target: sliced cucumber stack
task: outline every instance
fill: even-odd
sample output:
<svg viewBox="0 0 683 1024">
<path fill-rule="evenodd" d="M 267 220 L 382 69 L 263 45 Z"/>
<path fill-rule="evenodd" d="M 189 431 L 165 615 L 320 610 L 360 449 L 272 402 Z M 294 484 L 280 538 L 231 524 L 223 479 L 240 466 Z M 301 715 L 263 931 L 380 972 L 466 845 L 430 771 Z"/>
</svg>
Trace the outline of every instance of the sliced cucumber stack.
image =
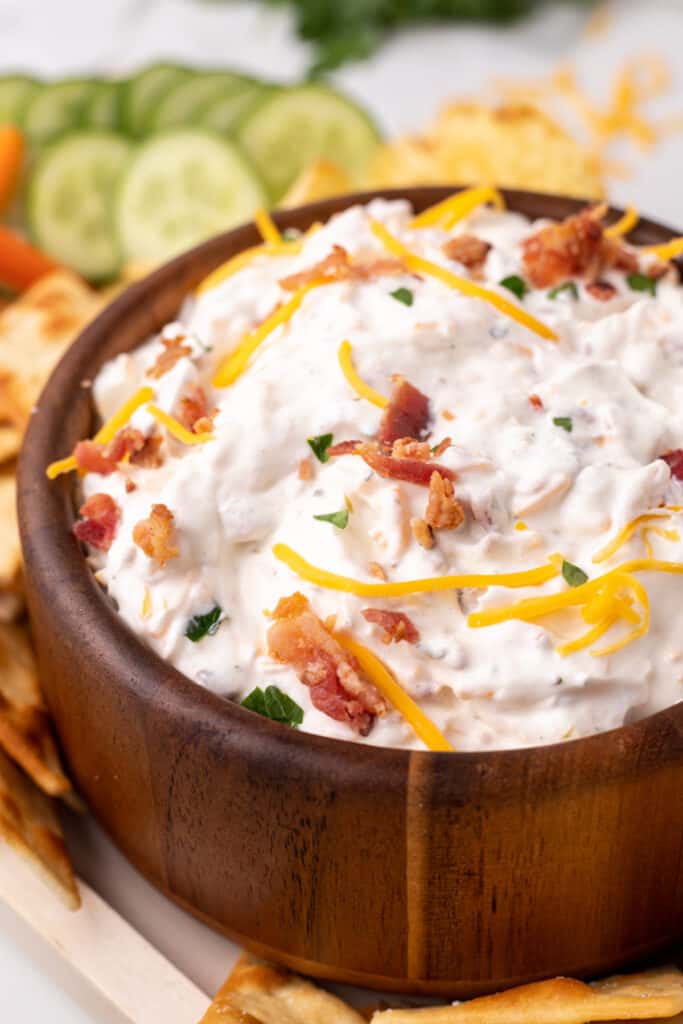
<svg viewBox="0 0 683 1024">
<path fill-rule="evenodd" d="M 114 277 L 120 266 L 120 251 L 112 219 L 113 199 L 120 175 L 130 157 L 131 145 L 125 138 L 111 133 L 83 132 L 73 134 L 49 147 L 38 160 L 31 182 L 27 203 L 30 226 L 37 244 L 56 260 L 76 270 L 92 281 L 102 281 Z"/>
<path fill-rule="evenodd" d="M 149 133 L 187 126 L 195 127 L 202 120 L 202 116 L 208 105 L 221 98 L 234 98 L 252 88 L 253 82 L 245 76 L 234 72 L 225 71 L 196 74 L 174 86 L 159 103 L 146 126 Z"/>
<path fill-rule="evenodd" d="M 280 90 L 267 97 L 253 110 L 247 112 L 237 127 L 237 139 L 263 179 L 273 200 L 280 198 L 303 169 L 315 159 L 328 158 L 348 171 L 354 180 L 358 180 L 379 142 L 378 131 L 366 113 L 350 101 L 329 88 L 319 85 L 308 85 Z"/>
<path fill-rule="evenodd" d="M 46 85 L 38 91 L 26 108 L 23 120 L 23 127 L 30 141 L 36 145 L 42 145 L 59 138 L 68 132 L 80 126 L 83 113 L 99 84 L 95 79 L 70 79 Z"/>
<path fill-rule="evenodd" d="M 264 190 L 258 177 L 236 146 L 207 132 L 185 129 L 158 135 L 139 148 L 122 181 L 117 204 L 117 221 L 125 259 L 137 261 L 155 261 L 169 257 L 245 220 L 265 201 Z"/>
<path fill-rule="evenodd" d="M 16 74 L 0 78 L 0 124 L 5 123 L 21 125 L 24 113 L 29 103 L 42 88 L 41 83 L 34 79 L 24 75 Z"/>
<path fill-rule="evenodd" d="M 220 134 L 232 136 L 244 117 L 269 95 L 277 91 L 277 86 L 254 82 L 236 92 L 220 96 L 206 106 L 204 110 L 199 114 L 198 122 L 202 127 Z"/>
<path fill-rule="evenodd" d="M 121 126 L 121 106 L 124 83 L 104 80 L 96 84 L 91 97 L 84 109 L 82 120 L 83 127 L 104 131 L 117 131 Z"/>
<path fill-rule="evenodd" d="M 146 127 L 155 110 L 166 94 L 182 81 L 191 78 L 193 74 L 189 69 L 175 64 L 161 63 L 146 67 L 131 78 L 125 90 L 122 105 L 122 123 L 125 130 L 134 137 L 142 137 L 145 133 Z"/>
</svg>

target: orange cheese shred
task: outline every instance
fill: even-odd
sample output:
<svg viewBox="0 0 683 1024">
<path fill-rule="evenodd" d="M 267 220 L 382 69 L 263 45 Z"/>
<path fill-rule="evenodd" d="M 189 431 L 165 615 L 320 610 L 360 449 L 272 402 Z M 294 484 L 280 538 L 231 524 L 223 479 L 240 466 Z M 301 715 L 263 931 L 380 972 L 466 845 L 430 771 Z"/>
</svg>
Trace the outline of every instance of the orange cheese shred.
<svg viewBox="0 0 683 1024">
<path fill-rule="evenodd" d="M 351 344 L 346 340 L 341 343 L 338 352 L 338 362 L 343 374 L 353 390 L 360 396 L 378 407 L 384 409 L 389 405 L 389 400 L 363 381 L 358 375 L 353 364 Z"/>
</svg>

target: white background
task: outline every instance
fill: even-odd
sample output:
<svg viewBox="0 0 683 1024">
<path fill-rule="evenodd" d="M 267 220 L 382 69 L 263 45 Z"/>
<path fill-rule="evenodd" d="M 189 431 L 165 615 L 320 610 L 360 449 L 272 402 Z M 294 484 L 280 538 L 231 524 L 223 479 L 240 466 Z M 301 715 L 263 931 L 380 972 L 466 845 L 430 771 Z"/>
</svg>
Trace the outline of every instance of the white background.
<svg viewBox="0 0 683 1024">
<path fill-rule="evenodd" d="M 627 55 L 654 50 L 669 59 L 674 75 L 672 94 L 654 106 L 653 114 L 683 114 L 683 81 L 677 71 L 683 37 L 683 3 L 679 0 L 614 0 L 612 25 L 602 37 L 585 36 L 585 15 L 570 3 L 550 4 L 540 15 L 520 25 L 497 32 L 473 26 L 410 30 L 390 41 L 373 61 L 348 67 L 336 76 L 337 82 L 369 107 L 387 134 L 414 130 L 425 124 L 446 97 L 478 94 L 493 75 L 535 77 L 548 73 L 561 59 L 575 62 L 583 85 L 599 100 L 604 100 L 613 73 Z M 20 70 L 47 75 L 99 72 L 124 73 L 151 59 L 166 58 L 207 65 L 232 64 L 268 77 L 289 80 L 302 73 L 307 63 L 307 49 L 294 38 L 287 13 L 254 3 L 177 0 L 0 0 L 0 72 Z M 69 822 L 69 837 L 79 871 L 124 916 L 208 993 L 214 991 L 230 968 L 236 949 L 171 905 L 134 873 L 92 823 Z M 0 903 L 0 1024 L 31 1024 L 48 1020 L 53 1024 L 121 1024 L 121 1019 Z M 616 203 L 635 202 L 643 213 L 683 227 L 683 131 L 644 155 L 628 144 L 613 153 L 631 166 L 631 178 L 613 183 L 610 194 Z"/>
</svg>

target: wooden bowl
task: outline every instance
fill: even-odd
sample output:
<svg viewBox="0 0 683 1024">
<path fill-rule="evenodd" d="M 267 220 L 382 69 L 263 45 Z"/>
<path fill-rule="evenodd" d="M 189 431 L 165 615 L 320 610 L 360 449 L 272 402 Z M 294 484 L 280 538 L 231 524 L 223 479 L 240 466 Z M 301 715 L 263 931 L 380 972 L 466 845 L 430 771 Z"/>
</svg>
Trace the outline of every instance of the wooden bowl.
<svg viewBox="0 0 683 1024">
<path fill-rule="evenodd" d="M 129 859 L 167 895 L 257 953 L 318 977 L 399 991 L 466 996 L 556 973 L 585 976 L 610 970 L 661 948 L 683 932 L 683 704 L 612 732 L 557 745 L 500 752 L 441 754 L 376 748 L 310 735 L 267 721 L 199 687 L 153 653 L 124 625 L 95 581 L 71 532 L 77 482 L 72 475 L 49 484 L 43 470 L 94 428 L 90 392 L 83 387 L 113 355 L 130 350 L 174 317 L 184 296 L 215 267 L 258 239 L 251 224 L 225 234 L 176 259 L 127 291 L 87 328 L 51 376 L 30 426 L 20 465 L 19 502 L 30 610 L 43 684 L 70 771 L 93 811 Z M 583 205 L 567 199 L 509 191 L 508 206 L 531 216 L 565 217 Z M 275 217 L 280 226 L 303 228 L 373 194 L 329 200 Z M 449 189 L 422 188 L 401 192 L 420 210 L 449 194 Z M 643 221 L 632 237 L 643 244 L 666 241 L 673 232 Z"/>
</svg>

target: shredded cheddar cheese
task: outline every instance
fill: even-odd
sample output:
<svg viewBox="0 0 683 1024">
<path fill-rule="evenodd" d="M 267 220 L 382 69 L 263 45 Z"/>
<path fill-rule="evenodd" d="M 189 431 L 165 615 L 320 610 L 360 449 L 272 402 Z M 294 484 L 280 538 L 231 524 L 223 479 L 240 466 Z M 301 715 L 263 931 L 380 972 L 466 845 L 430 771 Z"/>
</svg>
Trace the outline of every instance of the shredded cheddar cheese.
<svg viewBox="0 0 683 1024">
<path fill-rule="evenodd" d="M 372 583 L 338 575 L 313 565 L 287 545 L 278 542 L 272 549 L 274 555 L 299 577 L 323 588 L 368 597 L 394 597 L 413 594 L 445 591 L 462 588 L 485 588 L 493 586 L 516 588 L 540 585 L 556 577 L 560 571 L 556 562 L 520 572 L 493 574 L 472 574 L 452 575 L 390 583 L 380 582 Z"/>
<path fill-rule="evenodd" d="M 653 512 L 643 514 L 636 517 L 624 526 L 611 541 L 593 556 L 592 561 L 597 564 L 607 560 L 626 543 L 641 526 L 654 523 L 660 520 L 666 520 L 670 518 L 668 512 Z"/>
<path fill-rule="evenodd" d="M 266 209 L 260 207 L 254 215 L 254 220 L 265 243 L 278 245 L 282 243 L 282 237 L 280 232 Z"/>
<path fill-rule="evenodd" d="M 673 239 L 666 243 L 660 245 L 646 246 L 641 249 L 642 253 L 654 255 L 663 261 L 667 261 L 675 259 L 683 254 L 683 237 Z"/>
<path fill-rule="evenodd" d="M 152 613 L 152 604 L 151 593 L 149 587 L 145 586 L 144 594 L 141 611 L 141 617 L 144 619 L 148 619 Z"/>
<path fill-rule="evenodd" d="M 151 387 L 147 386 L 140 389 L 118 409 L 96 434 L 93 439 L 95 443 L 103 445 L 108 444 L 115 436 L 128 422 L 137 409 L 154 398 L 154 392 Z M 70 456 L 50 464 L 45 472 L 50 481 L 65 473 L 77 470 L 78 466 L 74 457 Z"/>
<path fill-rule="evenodd" d="M 352 389 L 362 398 L 383 409 L 388 406 L 389 400 L 363 381 L 358 375 L 353 364 L 351 344 L 346 340 L 341 343 L 338 352 L 338 360 L 341 370 Z"/>
<path fill-rule="evenodd" d="M 378 690 L 410 724 L 417 735 L 431 751 L 453 751 L 454 749 L 442 733 L 400 685 L 393 675 L 379 658 L 369 649 L 343 633 L 334 633 L 334 637 L 341 646 L 356 658 L 362 669 Z"/>
<path fill-rule="evenodd" d="M 637 210 L 633 206 L 629 206 L 622 217 L 612 225 L 605 229 L 604 235 L 609 238 L 617 238 L 628 234 L 637 224 L 640 218 Z"/>
<path fill-rule="evenodd" d="M 463 190 L 432 206 L 413 218 L 410 226 L 415 229 L 439 225 L 448 230 L 480 205 L 491 201 L 500 210 L 505 210 L 505 202 L 500 192 L 491 186 L 480 186 Z"/>
<path fill-rule="evenodd" d="M 267 337 L 278 327 L 287 323 L 301 305 L 306 295 L 315 288 L 328 282 L 324 280 L 318 280 L 309 283 L 298 289 L 287 302 L 280 306 L 253 331 L 245 336 L 232 353 L 221 363 L 214 377 L 213 384 L 216 388 L 223 388 L 232 385 L 245 370 L 252 355 Z"/>
<path fill-rule="evenodd" d="M 166 428 L 171 435 L 181 442 L 187 445 L 196 445 L 208 442 L 214 439 L 214 433 L 194 433 L 188 429 L 173 417 L 153 404 L 149 404 L 146 411 L 158 422 Z"/>
<path fill-rule="evenodd" d="M 482 299 L 504 314 L 538 335 L 548 340 L 557 341 L 557 335 L 546 325 L 501 295 L 470 280 L 455 274 L 444 267 L 417 255 L 387 231 L 383 224 L 373 220 L 371 224 L 372 231 L 390 253 L 402 259 L 409 269 L 432 277 L 467 296 Z"/>
</svg>

